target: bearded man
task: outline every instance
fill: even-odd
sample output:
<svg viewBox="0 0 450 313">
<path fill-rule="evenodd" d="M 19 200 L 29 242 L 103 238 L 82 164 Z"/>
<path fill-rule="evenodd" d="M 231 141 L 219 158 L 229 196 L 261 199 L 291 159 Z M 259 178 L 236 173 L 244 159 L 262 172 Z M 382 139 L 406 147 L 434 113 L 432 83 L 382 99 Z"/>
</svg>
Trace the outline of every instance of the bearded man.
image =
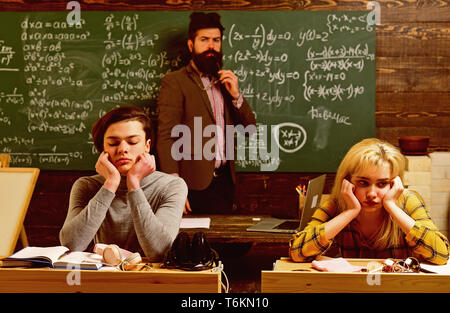
<svg viewBox="0 0 450 313">
<path fill-rule="evenodd" d="M 188 65 L 176 71 L 168 73 L 162 80 L 158 101 L 158 116 L 157 151 L 161 171 L 181 177 L 186 181 L 189 191 L 184 213 L 232 213 L 235 188 L 234 155 L 230 151 L 234 146 L 234 134 L 226 133 L 227 125 L 241 125 L 245 128 L 250 125 L 255 125 L 255 117 L 249 105 L 240 92 L 237 76 L 230 70 L 222 69 L 222 40 L 224 28 L 217 13 L 193 12 L 190 17 L 187 45 L 193 57 Z"/>
</svg>

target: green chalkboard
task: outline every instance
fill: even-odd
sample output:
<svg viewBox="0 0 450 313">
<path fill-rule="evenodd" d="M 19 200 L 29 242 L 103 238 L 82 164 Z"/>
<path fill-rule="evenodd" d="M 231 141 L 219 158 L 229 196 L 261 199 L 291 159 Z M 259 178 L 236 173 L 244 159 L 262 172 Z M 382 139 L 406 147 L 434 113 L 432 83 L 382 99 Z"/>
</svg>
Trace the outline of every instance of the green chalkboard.
<svg viewBox="0 0 450 313">
<path fill-rule="evenodd" d="M 190 58 L 186 45 L 188 24 L 190 12 L 140 12 L 81 12 L 81 25 L 71 26 L 66 23 L 67 12 L 0 12 L 0 153 L 11 153 L 11 166 L 31 166 L 43 169 L 57 169 L 92 170 L 98 155 L 93 146 L 90 129 L 96 119 L 115 106 L 131 104 L 143 107 L 155 122 L 157 117 L 156 101 L 162 77 L 168 72 L 184 66 Z M 238 171 L 273 170 L 287 172 L 334 172 L 340 160 L 350 146 L 361 139 L 375 135 L 375 27 L 367 23 L 367 12 L 254 12 L 220 11 L 225 29 L 223 43 L 224 67 L 234 70 L 240 81 L 240 88 L 256 115 L 259 131 L 245 140 L 238 136 L 236 161 Z"/>
</svg>

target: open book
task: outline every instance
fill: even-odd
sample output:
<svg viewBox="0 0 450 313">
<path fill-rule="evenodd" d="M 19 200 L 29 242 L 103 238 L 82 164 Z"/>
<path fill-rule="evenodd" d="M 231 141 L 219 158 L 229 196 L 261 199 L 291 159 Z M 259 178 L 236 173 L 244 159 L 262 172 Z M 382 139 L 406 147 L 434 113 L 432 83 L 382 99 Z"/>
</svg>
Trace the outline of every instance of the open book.
<svg viewBox="0 0 450 313">
<path fill-rule="evenodd" d="M 80 269 L 99 269 L 102 265 L 102 256 L 94 253 L 86 252 L 71 252 L 67 247 L 61 246 L 56 246 L 54 247 L 26 247 L 7 258 L 0 260 L 0 266 L 5 267 L 50 267 L 57 268 Z"/>
</svg>

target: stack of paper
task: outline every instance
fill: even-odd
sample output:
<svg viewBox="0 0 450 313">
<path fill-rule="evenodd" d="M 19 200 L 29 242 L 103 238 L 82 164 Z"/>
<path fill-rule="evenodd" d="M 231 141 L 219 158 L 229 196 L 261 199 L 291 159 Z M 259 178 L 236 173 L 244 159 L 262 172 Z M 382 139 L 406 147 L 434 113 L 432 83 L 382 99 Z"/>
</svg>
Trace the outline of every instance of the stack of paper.
<svg viewBox="0 0 450 313">
<path fill-rule="evenodd" d="M 209 229 L 210 227 L 210 223 L 211 219 L 209 218 L 182 218 L 182 220 L 180 226 L 181 229 L 203 228 Z"/>
</svg>

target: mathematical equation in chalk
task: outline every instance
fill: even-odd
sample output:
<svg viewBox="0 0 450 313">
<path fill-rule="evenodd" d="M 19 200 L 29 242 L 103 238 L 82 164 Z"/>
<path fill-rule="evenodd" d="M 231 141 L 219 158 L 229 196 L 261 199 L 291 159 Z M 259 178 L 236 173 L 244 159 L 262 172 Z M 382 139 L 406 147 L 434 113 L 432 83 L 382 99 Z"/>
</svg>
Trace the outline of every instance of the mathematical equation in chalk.
<svg viewBox="0 0 450 313">
<path fill-rule="evenodd" d="M 115 106 L 128 104 L 143 106 L 154 121 L 158 118 L 157 102 L 162 78 L 169 72 L 179 69 L 190 62 L 191 55 L 187 47 L 187 29 L 190 17 L 184 12 L 107 12 L 100 11 L 83 13 L 79 24 L 69 25 L 63 12 L 0 12 L 0 55 L 0 152 L 12 153 L 12 165 L 41 165 L 45 168 L 70 166 L 76 162 L 94 163 L 96 155 L 92 143 L 84 139 L 89 138 L 92 125 L 97 118 Z M 222 40 L 223 68 L 232 70 L 238 78 L 240 90 L 256 115 L 277 121 L 274 125 L 285 125 L 279 129 L 276 143 L 284 153 L 306 149 L 309 139 L 306 135 L 315 133 L 309 127 L 330 122 L 341 131 L 363 120 L 355 116 L 366 103 L 373 103 L 375 68 L 375 30 L 367 22 L 367 12 L 247 12 L 244 19 L 235 18 L 240 12 L 222 12 L 222 21 L 225 27 Z M 281 158 L 266 160 L 237 160 L 239 166 L 249 168 L 263 164 L 281 164 L 286 161 Z M 280 123 L 277 113 L 285 119 L 300 118 L 301 122 L 296 122 L 304 131 L 289 124 Z M 247 148 L 264 145 L 258 137 L 251 136 Z"/>
</svg>

